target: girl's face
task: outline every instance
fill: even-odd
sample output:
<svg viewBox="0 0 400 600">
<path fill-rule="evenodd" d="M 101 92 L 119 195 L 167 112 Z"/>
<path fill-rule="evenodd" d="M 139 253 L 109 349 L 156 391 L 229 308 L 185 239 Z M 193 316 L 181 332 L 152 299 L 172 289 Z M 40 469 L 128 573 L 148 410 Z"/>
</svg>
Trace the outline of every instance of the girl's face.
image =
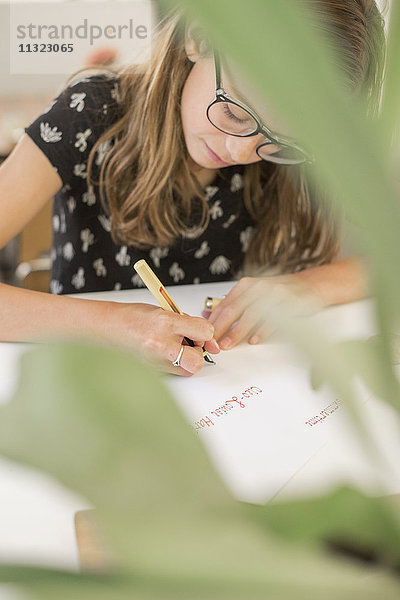
<svg viewBox="0 0 400 600">
<path fill-rule="evenodd" d="M 209 169 L 216 169 L 238 164 L 248 164 L 258 162 L 262 160 L 256 153 L 256 147 L 266 140 L 262 134 L 242 138 L 226 134 L 214 127 L 209 121 L 206 114 L 207 108 L 215 96 L 215 67 L 213 58 L 197 58 L 184 85 L 181 101 L 181 113 L 184 136 L 189 156 L 198 166 Z M 238 97 L 231 85 L 226 71 L 222 67 L 222 84 L 226 92 L 233 97 Z M 271 151 L 276 149 L 271 147 Z"/>
<path fill-rule="evenodd" d="M 260 161 L 255 148 L 263 141 L 263 136 L 259 135 L 247 138 L 240 138 L 223 133 L 214 127 L 209 121 L 206 114 L 207 108 L 215 96 L 215 70 L 213 58 L 199 58 L 194 64 L 184 85 L 181 101 L 181 113 L 184 136 L 188 152 L 193 161 L 198 165 L 205 168 L 216 169 L 236 164 L 247 164 Z M 231 90 L 223 82 L 227 93 Z"/>
</svg>

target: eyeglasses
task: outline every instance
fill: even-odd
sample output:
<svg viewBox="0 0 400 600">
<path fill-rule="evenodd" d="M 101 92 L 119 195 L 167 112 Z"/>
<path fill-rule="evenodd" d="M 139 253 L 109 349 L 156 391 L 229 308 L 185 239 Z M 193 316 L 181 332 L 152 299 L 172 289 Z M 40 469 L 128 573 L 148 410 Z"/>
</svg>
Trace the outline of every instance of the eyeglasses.
<svg viewBox="0 0 400 600">
<path fill-rule="evenodd" d="M 221 71 L 219 54 L 214 50 L 214 57 L 216 76 L 216 97 L 209 105 L 207 109 L 207 117 L 211 124 L 224 133 L 239 137 L 249 137 L 262 133 L 266 140 L 256 148 L 257 155 L 264 160 L 283 165 L 293 165 L 305 163 L 311 163 L 315 160 L 305 151 L 294 143 L 289 143 L 275 134 L 261 122 L 256 114 L 242 103 L 226 94 L 221 84 Z"/>
</svg>

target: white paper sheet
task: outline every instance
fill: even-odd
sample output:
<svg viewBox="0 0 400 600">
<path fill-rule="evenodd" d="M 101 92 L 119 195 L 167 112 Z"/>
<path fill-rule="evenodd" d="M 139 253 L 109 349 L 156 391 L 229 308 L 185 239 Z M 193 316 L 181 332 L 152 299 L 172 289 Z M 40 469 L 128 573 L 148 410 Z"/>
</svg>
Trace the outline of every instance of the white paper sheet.
<svg viewBox="0 0 400 600">
<path fill-rule="evenodd" d="M 167 383 L 191 425 L 195 429 L 221 476 L 237 498 L 252 502 L 264 502 L 272 498 L 283 498 L 317 493 L 348 482 L 374 494 L 400 493 L 400 420 L 393 410 L 384 403 L 368 397 L 368 391 L 360 391 L 359 402 L 368 427 L 383 457 L 379 468 L 372 464 L 346 414 L 344 407 L 326 387 L 313 393 L 309 379 L 309 366 L 286 344 L 281 343 L 274 335 L 266 344 L 254 347 L 245 344 L 217 356 L 217 367 L 205 366 L 202 372 L 189 379 L 173 377 L 166 378 Z M 372 301 L 365 300 L 326 309 L 313 318 L 314 325 L 333 341 L 368 337 L 376 333 Z M 193 315 L 200 315 L 206 296 L 223 297 L 232 287 L 234 283 L 223 282 L 191 286 L 178 286 L 167 289 L 183 311 Z M 96 294 L 96 299 L 155 303 L 149 292 L 141 290 Z"/>
<path fill-rule="evenodd" d="M 315 392 L 311 390 L 308 369 L 287 345 L 275 343 L 256 347 L 243 344 L 232 350 L 218 355 L 217 366 L 207 366 L 200 373 L 190 380 L 173 377 L 167 379 L 167 384 L 191 425 L 207 448 L 220 474 L 236 497 L 251 502 L 263 502 L 274 496 L 278 491 L 331 437 L 343 421 L 345 412 L 341 401 L 325 388 Z"/>
</svg>

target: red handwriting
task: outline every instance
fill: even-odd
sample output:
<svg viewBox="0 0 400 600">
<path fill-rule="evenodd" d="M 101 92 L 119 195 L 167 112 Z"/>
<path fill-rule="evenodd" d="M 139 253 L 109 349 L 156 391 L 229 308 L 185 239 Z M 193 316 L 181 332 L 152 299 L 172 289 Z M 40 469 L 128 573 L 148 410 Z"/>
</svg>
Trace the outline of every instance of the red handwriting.
<svg viewBox="0 0 400 600">
<path fill-rule="evenodd" d="M 203 428 L 204 427 L 210 427 L 214 426 L 214 424 L 212 420 L 206 415 L 206 416 L 195 422 L 194 427 L 194 428 L 196 431 Z"/>
<path fill-rule="evenodd" d="M 197 432 L 202 429 L 212 427 L 215 425 L 214 420 L 227 416 L 230 412 L 236 408 L 245 409 L 247 404 L 244 402 L 261 393 L 263 390 L 256 386 L 251 386 L 242 392 L 240 395 L 232 396 L 221 405 L 210 411 L 210 415 L 214 416 L 212 417 L 207 414 L 194 423 L 193 429 Z"/>
<path fill-rule="evenodd" d="M 311 427 L 323 421 L 337 410 L 338 410 L 341 404 L 341 400 L 337 399 L 317 415 L 306 421 L 305 424 Z"/>
</svg>

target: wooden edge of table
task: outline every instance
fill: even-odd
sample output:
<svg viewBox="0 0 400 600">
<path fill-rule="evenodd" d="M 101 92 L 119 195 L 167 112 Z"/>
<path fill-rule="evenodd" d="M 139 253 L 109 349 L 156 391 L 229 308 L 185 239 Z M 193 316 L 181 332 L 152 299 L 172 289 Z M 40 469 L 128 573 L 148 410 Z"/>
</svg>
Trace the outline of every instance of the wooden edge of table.
<svg viewBox="0 0 400 600">
<path fill-rule="evenodd" d="M 110 556 L 103 542 L 95 517 L 96 512 L 94 508 L 93 510 L 83 510 L 75 513 L 74 521 L 80 564 L 81 570 L 89 572 L 106 573 L 112 570 Z"/>
</svg>

